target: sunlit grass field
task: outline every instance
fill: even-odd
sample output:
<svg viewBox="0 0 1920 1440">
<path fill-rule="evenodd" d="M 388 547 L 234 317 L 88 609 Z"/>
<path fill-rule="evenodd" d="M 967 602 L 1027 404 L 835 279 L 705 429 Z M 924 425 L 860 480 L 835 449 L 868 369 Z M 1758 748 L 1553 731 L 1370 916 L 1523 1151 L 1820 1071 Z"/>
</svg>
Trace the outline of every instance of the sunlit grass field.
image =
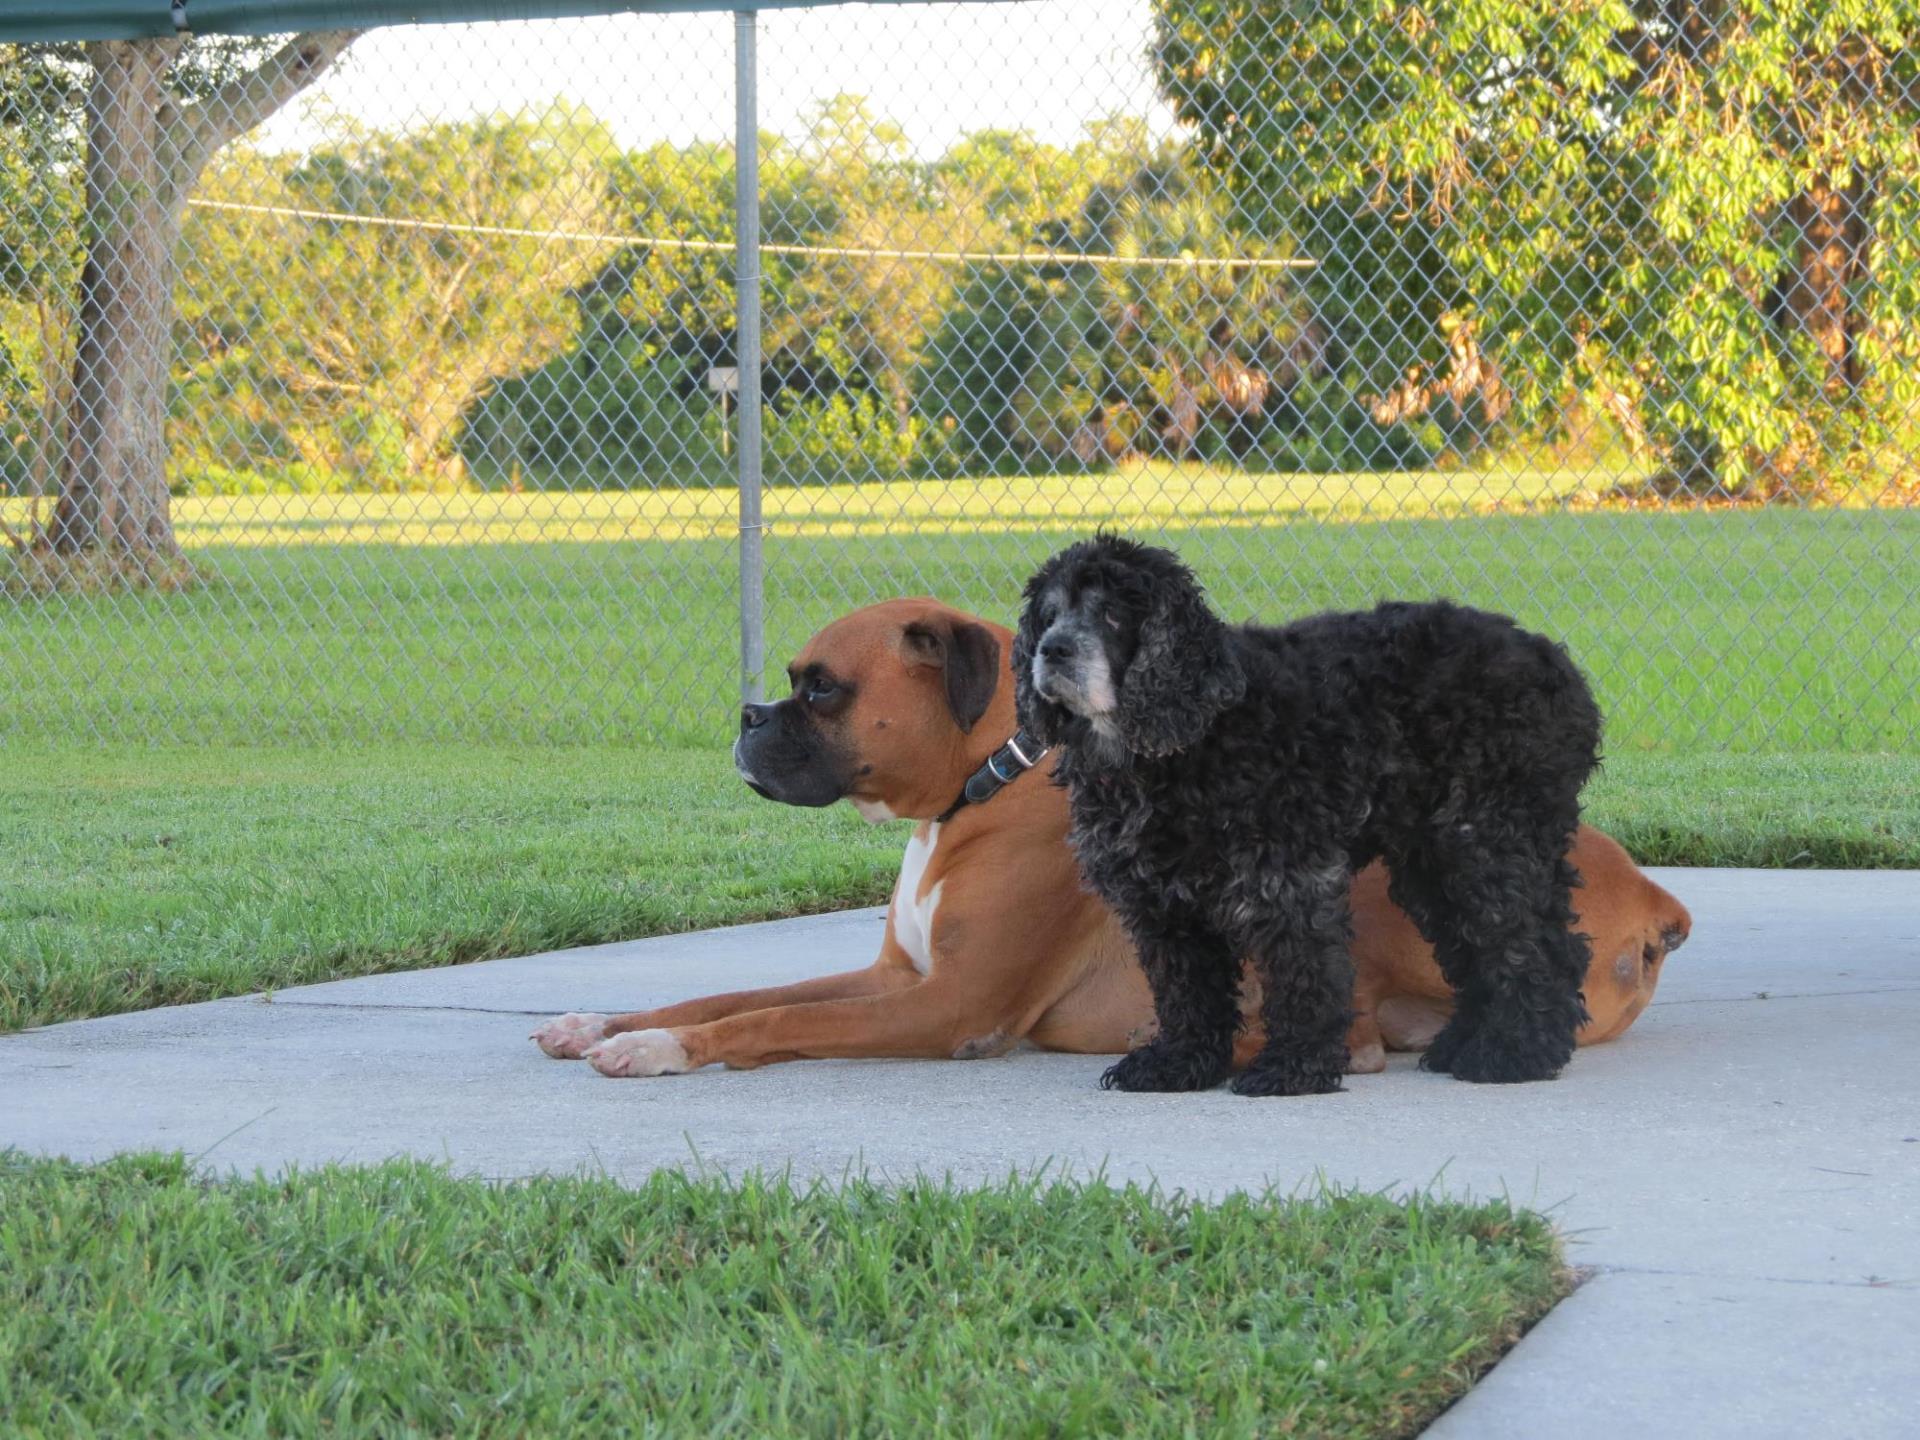
<svg viewBox="0 0 1920 1440">
<path fill-rule="evenodd" d="M 764 495 L 765 521 L 785 537 L 915 534 L 957 527 L 1002 534 L 1103 526 L 1127 529 L 1176 523 L 1257 527 L 1285 520 L 1438 517 L 1544 505 L 1578 494 L 1588 482 L 1579 470 L 1515 467 L 1453 472 L 1391 471 L 1330 474 L 1259 474 L 1204 466 L 1141 462 L 1098 474 L 993 477 L 769 488 Z M 737 531 L 737 492 L 730 487 L 621 490 L 477 490 L 452 493 L 191 497 L 173 503 L 177 528 L 186 546 L 271 545 L 371 542 L 411 545 L 537 543 L 569 538 L 728 539 Z M 0 499 L 0 518 L 21 530 L 30 515 L 29 501 Z"/>
<path fill-rule="evenodd" d="M 757 800 L 733 778 L 726 753 L 740 681 L 732 494 L 654 497 L 475 494 L 180 501 L 179 529 L 204 583 L 182 594 L 0 598 L 0 1029 L 352 974 L 468 960 L 884 899 L 903 837 L 836 812 L 799 815 Z M 1160 473 L 1167 512 L 1149 511 L 1143 477 L 997 482 L 1006 492 L 772 491 L 766 549 L 769 680 L 811 631 L 856 603 L 931 593 L 996 619 L 1012 620 L 1022 580 L 1052 548 L 1103 523 L 1178 545 L 1236 619 L 1439 593 L 1502 609 L 1566 641 L 1593 678 L 1608 716 L 1606 769 L 1589 792 L 1590 815 L 1651 864 L 1920 865 L 1920 511 L 1855 510 L 1437 514 L 1433 491 L 1462 477 L 1384 478 L 1358 523 L 1305 513 L 1248 524 L 1247 480 Z M 1272 489 L 1302 501 L 1310 484 L 1338 497 L 1345 478 L 1287 478 Z"/>
<path fill-rule="evenodd" d="M 853 605 L 898 594 L 928 594 L 1009 621 L 1024 577 L 1055 546 L 1103 525 L 1168 541 L 1192 559 L 1230 616 L 1279 618 L 1316 608 L 1440 594 L 1504 610 L 1569 642 L 1604 699 L 1613 749 L 1888 750 L 1916 742 L 1913 698 L 1920 693 L 1920 511 L 1831 509 L 1657 513 L 1477 513 L 1578 482 L 1525 471 L 1507 475 L 1232 476 L 1162 467 L 1119 475 L 769 491 L 765 537 L 769 675 L 816 626 Z M 187 594 L 6 601 L 1 729 L 25 736 L 206 742 L 432 740 L 713 743 L 726 734 L 738 685 L 737 566 L 732 492 L 675 491 L 644 495 L 498 494 L 228 498 L 177 501 L 179 534 L 207 583 Z"/>
</svg>

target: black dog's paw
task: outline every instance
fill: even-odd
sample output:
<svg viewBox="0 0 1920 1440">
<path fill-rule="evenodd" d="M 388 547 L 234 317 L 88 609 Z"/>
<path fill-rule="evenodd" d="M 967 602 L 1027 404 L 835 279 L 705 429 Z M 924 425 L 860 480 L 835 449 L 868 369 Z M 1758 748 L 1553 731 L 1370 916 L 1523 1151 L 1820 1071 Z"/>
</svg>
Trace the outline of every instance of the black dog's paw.
<svg viewBox="0 0 1920 1440">
<path fill-rule="evenodd" d="M 1337 1059 L 1305 1060 L 1298 1057 L 1258 1057 L 1231 1083 L 1234 1093 L 1247 1097 L 1298 1096 L 1335 1093 L 1342 1090 L 1347 1058 L 1343 1052 Z"/>
<path fill-rule="evenodd" d="M 1190 1048 L 1174 1049 L 1156 1040 L 1129 1053 L 1105 1071 L 1100 1082 L 1103 1089 L 1131 1092 L 1192 1092 L 1211 1088 L 1225 1078 L 1230 1069 L 1231 1055 Z"/>
<path fill-rule="evenodd" d="M 1511 1084 L 1550 1080 L 1558 1075 L 1572 1055 L 1572 1038 L 1562 1041 L 1536 1035 L 1504 1036 L 1495 1028 L 1482 1025 L 1451 1056 L 1450 1072 L 1456 1080 L 1486 1084 Z"/>
<path fill-rule="evenodd" d="M 1449 1073 L 1453 1071 L 1459 1055 L 1472 1039 L 1478 1027 L 1475 1023 L 1465 1020 L 1457 1011 L 1441 1029 L 1421 1056 L 1419 1063 L 1421 1068 L 1436 1073 Z"/>
</svg>

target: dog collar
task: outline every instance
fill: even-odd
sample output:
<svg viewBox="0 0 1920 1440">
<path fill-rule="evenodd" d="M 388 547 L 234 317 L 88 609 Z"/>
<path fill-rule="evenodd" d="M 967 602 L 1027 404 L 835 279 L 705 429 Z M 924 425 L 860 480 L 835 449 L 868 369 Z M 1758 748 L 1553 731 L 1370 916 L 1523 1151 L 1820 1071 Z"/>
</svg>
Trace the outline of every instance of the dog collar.
<svg viewBox="0 0 1920 1440">
<path fill-rule="evenodd" d="M 943 825 L 965 806 L 983 804 L 1018 777 L 1039 763 L 1049 753 L 1050 747 L 1040 745 L 1022 730 L 1016 730 L 1015 734 L 986 760 L 967 780 L 959 797 L 934 822 Z"/>
</svg>

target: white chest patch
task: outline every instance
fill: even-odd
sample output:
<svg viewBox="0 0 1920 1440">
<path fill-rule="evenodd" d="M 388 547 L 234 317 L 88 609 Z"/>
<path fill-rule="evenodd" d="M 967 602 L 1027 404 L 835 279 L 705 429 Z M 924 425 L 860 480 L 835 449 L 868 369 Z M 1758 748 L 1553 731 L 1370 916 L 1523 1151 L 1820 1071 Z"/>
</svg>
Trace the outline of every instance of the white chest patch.
<svg viewBox="0 0 1920 1440">
<path fill-rule="evenodd" d="M 922 895 L 927 869 L 937 844 L 941 826 L 936 820 L 917 826 L 907 844 L 891 906 L 891 918 L 895 940 L 908 955 L 917 971 L 923 976 L 930 973 L 932 966 L 931 933 L 943 883 L 937 883 Z"/>
</svg>

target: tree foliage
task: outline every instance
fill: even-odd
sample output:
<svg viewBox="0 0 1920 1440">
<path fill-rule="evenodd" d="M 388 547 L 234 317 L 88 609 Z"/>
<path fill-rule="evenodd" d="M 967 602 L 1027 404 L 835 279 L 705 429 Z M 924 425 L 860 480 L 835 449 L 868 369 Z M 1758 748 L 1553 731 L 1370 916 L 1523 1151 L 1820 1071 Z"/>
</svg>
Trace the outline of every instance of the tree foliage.
<svg viewBox="0 0 1920 1440">
<path fill-rule="evenodd" d="M 78 242 L 82 195 L 78 180 L 81 140 L 77 96 L 84 85 L 82 64 L 63 48 L 0 45 L 0 490 L 24 490 L 37 495 L 51 491 L 65 372 L 71 361 L 68 326 L 81 249 Z"/>
<path fill-rule="evenodd" d="M 1201 147 L 1155 139 L 1145 121 L 1116 116 L 1059 145 L 1015 131 L 976 131 L 929 158 L 859 96 L 822 101 L 799 137 L 761 137 L 763 236 L 777 250 L 764 258 L 767 474 L 777 481 L 1098 465 L 1142 455 L 1292 469 L 1408 464 L 1480 442 L 1507 391 L 1525 386 L 1534 417 L 1550 412 L 1556 385 L 1517 343 L 1527 286 L 1486 296 L 1491 270 L 1458 244 L 1458 216 L 1433 201 L 1381 204 L 1377 187 L 1265 171 L 1200 126 Z M 223 207 L 188 209 L 172 324 L 167 481 L 178 491 L 515 484 L 728 484 L 727 431 L 707 371 L 733 363 L 732 148 L 716 142 L 620 148 L 592 115 L 562 105 L 380 132 L 332 117 L 324 142 L 294 154 L 230 145 L 204 171 L 194 195 Z M 41 330 L 58 346 L 83 245 L 70 96 L 36 112 L 57 118 L 39 131 L 0 129 L 0 185 L 25 198 L 0 224 L 0 402 L 15 435 L 26 436 L 71 363 L 42 360 Z M 245 47 L 187 57 L 166 82 L 213 94 L 263 60 Z M 894 251 L 1056 251 L 1141 265 L 939 259 Z M 32 83 L 56 92 L 85 62 L 52 55 Z M 1535 315 L 1539 348 L 1565 340 L 1564 316 L 1548 306 Z M 1565 364 L 1597 365 L 1607 335 L 1598 328 Z M 34 446 L 15 440 L 10 479 L 26 484 Z M 1319 263 L 1306 273 L 1269 265 L 1304 251 Z M 55 324 L 40 326 L 29 301 L 49 296 Z M 650 238 L 564 240 L 551 231 Z"/>
<path fill-rule="evenodd" d="M 989 457 L 993 468 L 1069 463 L 1095 464 L 1132 454 L 1243 460 L 1269 427 L 1270 412 L 1292 410 L 1301 380 L 1328 372 L 1328 342 L 1293 271 L 1278 264 L 1294 256 L 1291 245 L 1249 236 L 1216 183 L 1191 172 L 1173 147 L 1147 145 L 1139 134 L 1110 130 L 1063 159 L 1063 170 L 1083 180 L 1064 194 L 1074 208 L 1039 219 L 1028 242 L 1121 264 L 1080 263 L 978 267 L 935 342 L 925 388 L 929 403 L 951 415 L 970 452 Z"/>
<path fill-rule="evenodd" d="M 180 36 L 7 48 L 0 80 L 0 188 L 31 207 L 4 229 L 0 286 L 36 319 L 35 383 L 23 387 L 14 345 L 8 348 L 7 391 L 36 391 L 37 410 L 23 438 L 35 494 L 58 489 L 50 518 L 35 516 L 27 537 L 7 537 L 55 582 L 181 584 L 189 575 L 173 530 L 166 467 L 166 437 L 180 225 L 190 191 L 214 156 L 293 99 L 331 66 L 358 31 L 300 33 L 278 44 L 262 39 L 200 41 Z M 57 328 L 49 319 L 57 283 L 70 301 Z"/>
<path fill-rule="evenodd" d="M 1248 222 L 1299 238 L 1327 261 L 1318 285 L 1350 283 L 1360 255 L 1410 301 L 1401 359 L 1438 358 L 1441 315 L 1470 326 L 1497 355 L 1523 415 L 1550 419 L 1572 393 L 1593 399 L 1666 455 L 1682 480 L 1765 486 L 1867 451 L 1914 403 L 1920 293 L 1920 5 L 1913 0 L 1589 0 L 1543 6 L 1516 0 L 1324 0 L 1309 6 L 1257 0 L 1156 0 L 1158 79 L 1210 166 L 1233 186 Z M 1392 347 L 1378 324 L 1359 327 L 1377 353 Z"/>
<path fill-rule="evenodd" d="M 372 473 L 388 482 L 460 480 L 459 428 L 470 406 L 497 380 L 540 365 L 573 337 L 577 315 L 568 292 L 591 276 L 605 247 L 535 237 L 541 232 L 604 233 L 610 225 L 606 180 L 614 145 L 597 121 L 561 106 L 534 115 L 485 117 L 389 134 L 373 133 L 312 153 L 283 180 L 283 194 L 292 207 L 383 220 L 442 222 L 475 230 L 294 219 L 247 297 L 252 366 L 292 406 L 302 460 Z M 525 235 L 485 233 L 495 228 L 535 232 Z"/>
</svg>

